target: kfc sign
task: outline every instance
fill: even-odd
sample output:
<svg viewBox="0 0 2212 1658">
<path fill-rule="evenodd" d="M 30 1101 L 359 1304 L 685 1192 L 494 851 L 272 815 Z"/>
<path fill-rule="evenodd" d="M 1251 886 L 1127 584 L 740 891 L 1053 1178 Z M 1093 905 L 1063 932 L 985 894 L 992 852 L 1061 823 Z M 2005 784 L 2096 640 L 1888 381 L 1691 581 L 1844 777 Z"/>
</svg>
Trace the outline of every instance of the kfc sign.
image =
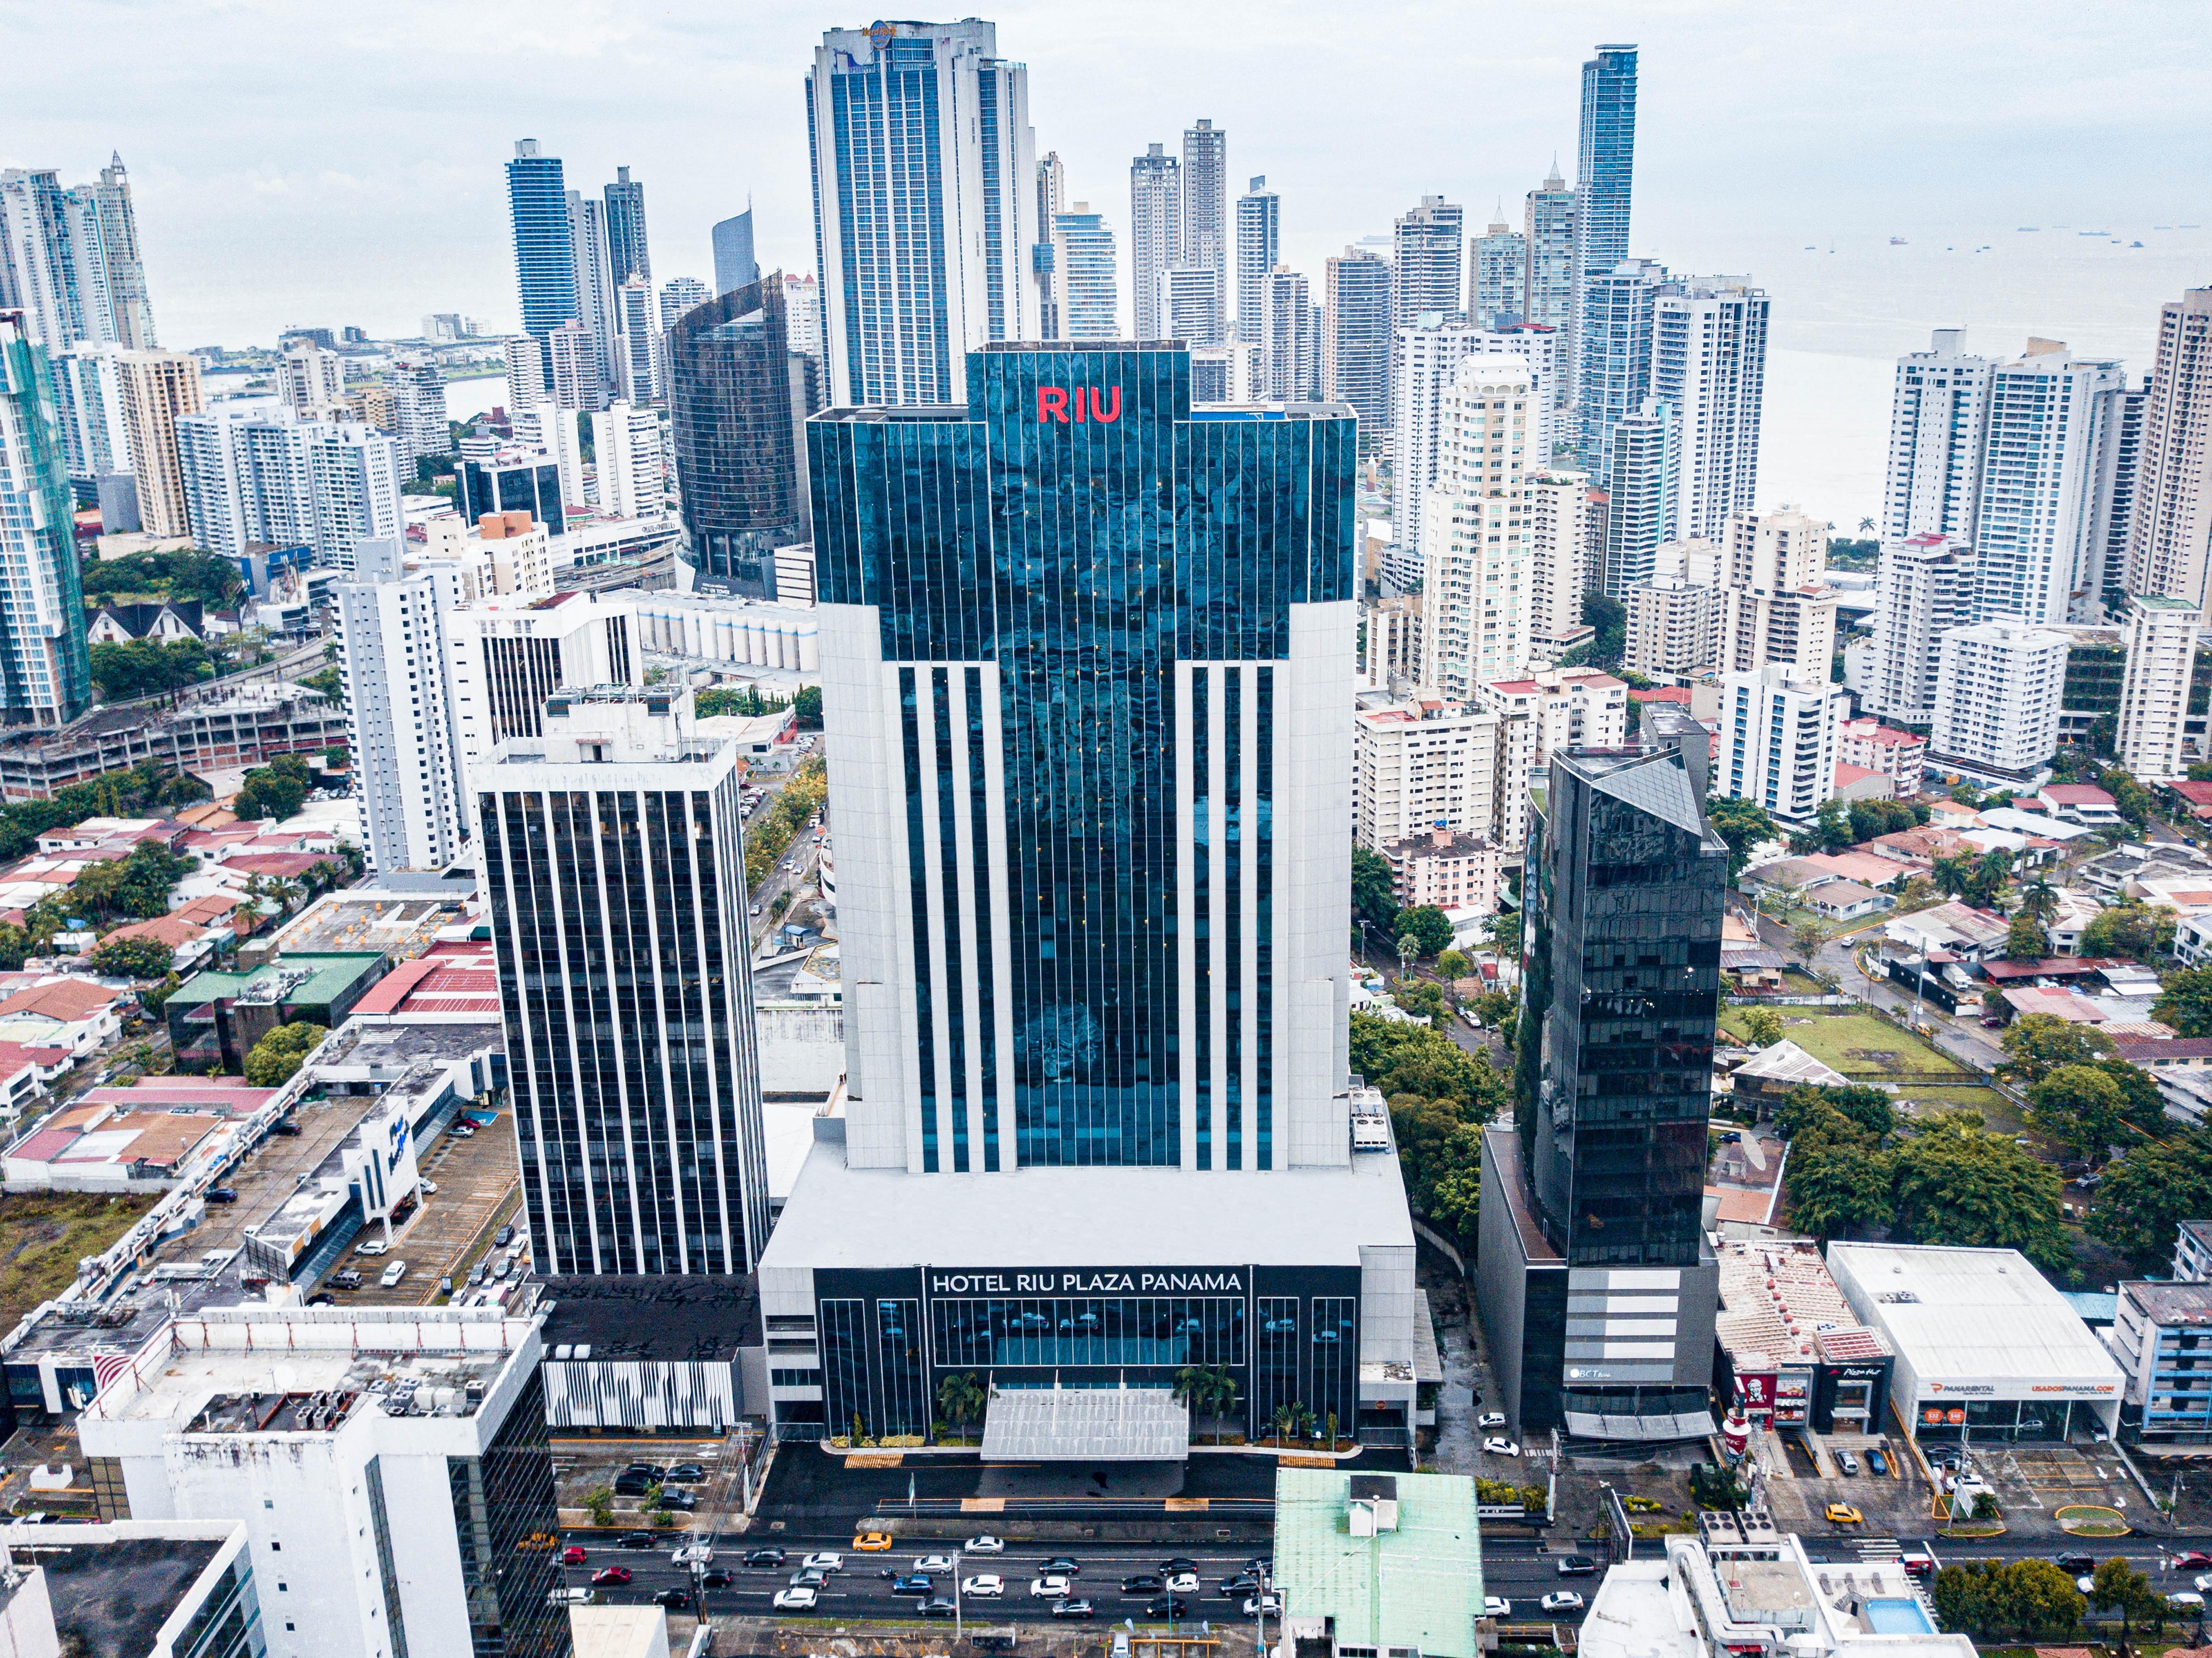
<svg viewBox="0 0 2212 1658">
<path fill-rule="evenodd" d="M 1106 423 L 1119 421 L 1121 407 L 1121 388 L 1117 385 L 1102 390 L 1097 387 L 1039 386 L 1036 390 L 1036 419 L 1038 422 L 1080 423 L 1087 419 Z"/>
</svg>

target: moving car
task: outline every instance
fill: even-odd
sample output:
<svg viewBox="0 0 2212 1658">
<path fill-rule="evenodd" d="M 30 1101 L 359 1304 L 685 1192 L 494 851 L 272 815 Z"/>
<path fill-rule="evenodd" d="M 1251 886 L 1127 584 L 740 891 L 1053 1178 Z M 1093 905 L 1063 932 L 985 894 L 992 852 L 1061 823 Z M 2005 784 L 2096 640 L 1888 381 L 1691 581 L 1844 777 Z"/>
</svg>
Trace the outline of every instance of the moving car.
<svg viewBox="0 0 2212 1658">
<path fill-rule="evenodd" d="M 1185 1573 L 1194 1573 L 1199 1567 L 1196 1561 L 1186 1557 L 1174 1557 L 1161 1561 L 1157 1569 L 1164 1577 Z"/>
<path fill-rule="evenodd" d="M 1182 1619 L 1188 1615 L 1188 1603 L 1171 1595 L 1163 1595 L 1147 1601 L 1142 1609 L 1142 1616 L 1152 1619 Z"/>
<path fill-rule="evenodd" d="M 1051 1614 L 1054 1619 L 1090 1619 L 1094 1616 L 1094 1609 L 1090 1600 L 1082 1599 L 1062 1599 L 1053 1606 Z"/>
<path fill-rule="evenodd" d="M 1824 1510 L 1824 1517 L 1831 1522 L 1839 1524 L 1860 1524 L 1864 1521 L 1862 1513 L 1852 1505 L 1841 1503 L 1830 1503 Z"/>
<path fill-rule="evenodd" d="M 1255 1574 L 1243 1572 L 1222 1580 L 1218 1585 L 1218 1593 L 1224 1597 L 1234 1599 L 1265 1588 L 1264 1579 Z"/>
<path fill-rule="evenodd" d="M 1556 1591 L 1543 1595 L 1540 1603 L 1543 1611 L 1548 1613 L 1565 1611 L 1582 1612 L 1586 1603 L 1579 1593 L 1569 1591 Z"/>
<path fill-rule="evenodd" d="M 2072 1573 L 2083 1574 L 2093 1572 L 2098 1563 L 2094 1556 L 2085 1552 L 2075 1552 L 2058 1554 L 2054 1558 L 2055 1563 L 2063 1570 Z"/>
<path fill-rule="evenodd" d="M 565 1565 L 580 1565 L 586 1564 L 587 1558 L 586 1550 L 580 1546 L 570 1545 L 563 1549 L 561 1557 L 562 1564 Z"/>
<path fill-rule="evenodd" d="M 776 1593 L 772 1600 L 773 1609 L 779 1611 L 813 1610 L 817 1606 L 817 1592 L 814 1587 L 791 1587 Z"/>
<path fill-rule="evenodd" d="M 670 1587 L 657 1591 L 653 1597 L 653 1605 L 669 1609 L 683 1609 L 690 1606 L 691 1596 L 688 1589 L 678 1587 Z"/>
<path fill-rule="evenodd" d="M 1046 1576 L 1032 1579 L 1030 1588 L 1030 1595 L 1036 1598 L 1060 1599 L 1068 1596 L 1071 1589 L 1070 1579 L 1060 1576 Z"/>
<path fill-rule="evenodd" d="M 1490 1436 L 1485 1438 L 1481 1445 L 1484 1453 L 1508 1457 L 1518 1457 L 1521 1454 L 1519 1446 L 1510 1440 L 1501 1436 Z"/>
<path fill-rule="evenodd" d="M 2166 1605 L 2171 1608 L 2186 1611 L 2199 1611 L 2206 1606 L 2204 1594 L 2191 1591 L 2179 1591 L 2168 1594 L 2166 1597 Z"/>
<path fill-rule="evenodd" d="M 1004 1552 L 1005 1545 L 1002 1540 L 988 1534 L 984 1534 L 968 1539 L 963 1546 L 965 1552 L 975 1554 L 999 1554 Z"/>
<path fill-rule="evenodd" d="M 771 1547 L 760 1547 L 749 1550 L 744 1557 L 744 1564 L 750 1568 L 780 1568 L 785 1564 L 787 1556 L 784 1549 Z"/>
<path fill-rule="evenodd" d="M 963 1595 L 978 1598 L 1002 1598 L 1004 1592 L 1004 1578 L 996 1575 L 985 1574 L 968 1577 L 962 1582 L 961 1592 Z"/>
<path fill-rule="evenodd" d="M 1057 1556 L 1046 1559 L 1039 1568 L 1040 1575 L 1073 1577 L 1080 1574 L 1079 1562 L 1069 1557 Z M 1170 1568 L 1163 1567 L 1164 1571 Z"/>
<path fill-rule="evenodd" d="M 1164 1587 L 1169 1593 L 1176 1594 L 1198 1594 L 1202 1592 L 1199 1578 L 1192 1572 L 1177 1573 L 1167 1579 Z"/>
<path fill-rule="evenodd" d="M 629 1569 L 618 1565 L 609 1565 L 593 1573 L 590 1581 L 593 1586 L 627 1586 L 633 1582 L 633 1575 Z"/>
<path fill-rule="evenodd" d="M 1906 1548 L 1900 1556 L 1900 1564 L 1908 1574 L 1916 1576 L 1931 1576 L 1936 1567 L 1933 1556 L 1923 1548 Z"/>
<path fill-rule="evenodd" d="M 951 1572 L 956 1570 L 957 1563 L 953 1556 L 943 1554 L 930 1554 L 917 1557 L 913 1568 L 917 1573 Z"/>
<path fill-rule="evenodd" d="M 728 1587 L 733 1581 L 733 1575 L 726 1570 L 717 1568 L 701 1573 L 698 1580 L 702 1588 L 718 1588 Z"/>
<path fill-rule="evenodd" d="M 888 1552 L 893 1546 L 894 1540 L 889 1533 L 870 1530 L 862 1532 L 854 1537 L 852 1547 L 856 1552 Z"/>
<path fill-rule="evenodd" d="M 2201 1570 L 2212 1567 L 2212 1553 L 2196 1550 L 2186 1550 L 2175 1552 L 2171 1558 L 2172 1565 L 2177 1569 Z"/>
<path fill-rule="evenodd" d="M 1558 1575 L 1562 1576 L 1595 1574 L 1596 1566 L 1593 1558 L 1579 1555 L 1561 1556 L 1557 1564 Z"/>
<path fill-rule="evenodd" d="M 1493 1411 L 1483 1413 L 1480 1418 L 1478 1425 L 1481 1430 L 1503 1429 L 1508 1425 L 1508 1420 L 1504 1412 Z"/>
<path fill-rule="evenodd" d="M 652 1532 L 641 1530 L 624 1533 L 617 1540 L 617 1547 L 633 1551 L 651 1550 L 657 1547 L 660 1540 Z"/>
<path fill-rule="evenodd" d="M 890 1592 L 896 1595 L 913 1594 L 927 1597 L 934 1592 L 934 1583 L 930 1576 L 920 1575 L 907 1575 L 896 1577 L 891 1583 Z"/>
<path fill-rule="evenodd" d="M 1510 1600 L 1494 1596 L 1486 1596 L 1483 1617 L 1499 1619 L 1509 1619 L 1512 1616 L 1512 1606 Z"/>
<path fill-rule="evenodd" d="M 504 1248 L 514 1240 L 515 1228 L 511 1224 L 501 1226 L 495 1236 L 495 1247 Z"/>
<path fill-rule="evenodd" d="M 824 1574 L 816 1570 L 803 1568 L 793 1574 L 787 1582 L 787 1587 L 794 1588 L 819 1589 L 826 1586 L 826 1577 Z"/>
<path fill-rule="evenodd" d="M 842 1555 L 833 1552 L 818 1552 L 807 1554 L 802 1561 L 802 1567 L 826 1574 L 842 1571 Z"/>
<path fill-rule="evenodd" d="M 1167 1587 L 1165 1580 L 1157 1574 L 1141 1574 L 1125 1577 L 1121 1583 L 1121 1593 L 1125 1595 L 1144 1594 L 1147 1594 L 1164 1591 Z"/>
<path fill-rule="evenodd" d="M 958 1603 L 951 1596 L 934 1595 L 918 1603 L 917 1610 L 923 1618 L 955 1618 L 958 1612 Z"/>
</svg>

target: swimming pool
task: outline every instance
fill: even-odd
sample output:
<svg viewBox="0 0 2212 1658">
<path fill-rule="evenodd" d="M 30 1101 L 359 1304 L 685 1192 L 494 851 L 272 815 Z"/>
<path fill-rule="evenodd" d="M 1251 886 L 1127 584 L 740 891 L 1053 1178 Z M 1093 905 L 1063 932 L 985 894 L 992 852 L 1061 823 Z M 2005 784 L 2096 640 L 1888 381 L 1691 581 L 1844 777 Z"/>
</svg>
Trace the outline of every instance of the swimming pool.
<svg viewBox="0 0 2212 1658">
<path fill-rule="evenodd" d="M 1936 1632 L 1920 1604 L 1912 1599 L 1875 1599 L 1863 1603 L 1864 1616 L 1872 1633 L 1881 1635 L 1908 1635 L 1933 1634 Z"/>
</svg>

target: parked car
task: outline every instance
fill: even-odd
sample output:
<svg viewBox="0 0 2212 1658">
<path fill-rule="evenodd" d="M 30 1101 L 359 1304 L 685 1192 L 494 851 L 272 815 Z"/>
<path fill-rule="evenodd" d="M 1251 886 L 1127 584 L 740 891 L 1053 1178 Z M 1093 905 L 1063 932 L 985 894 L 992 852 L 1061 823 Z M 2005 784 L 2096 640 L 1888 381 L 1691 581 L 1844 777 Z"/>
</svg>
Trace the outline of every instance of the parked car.
<svg viewBox="0 0 2212 1658">
<path fill-rule="evenodd" d="M 395 1259 L 387 1265 L 380 1278 L 380 1284 L 386 1289 L 395 1287 L 404 1278 L 408 1270 L 408 1263 L 403 1259 Z"/>
<path fill-rule="evenodd" d="M 1869 1447 L 1867 1451 L 1867 1460 L 1869 1472 L 1875 1475 L 1887 1476 L 1888 1464 L 1882 1450 L 1877 1447 Z"/>
<path fill-rule="evenodd" d="M 1540 1605 L 1543 1611 L 1548 1613 L 1567 1611 L 1582 1612 L 1586 1603 L 1580 1594 L 1570 1591 L 1554 1591 L 1541 1597 Z"/>
<path fill-rule="evenodd" d="M 963 1546 L 965 1552 L 975 1554 L 999 1554 L 1004 1552 L 1005 1545 L 1002 1540 L 988 1534 L 982 1534 L 968 1539 Z"/>
<path fill-rule="evenodd" d="M 1000 1576 L 986 1574 L 971 1576 L 963 1580 L 960 1589 L 963 1595 L 979 1598 L 1002 1598 L 1004 1592 L 1004 1580 Z"/>
<path fill-rule="evenodd" d="M 1838 1466 L 1845 1475 L 1855 1476 L 1860 1472 L 1858 1461 L 1854 1453 L 1846 1448 L 1837 1451 L 1836 1459 Z"/>
<path fill-rule="evenodd" d="M 704 1483 L 707 1474 L 702 1466 L 696 1463 L 681 1463 L 669 1467 L 665 1476 L 665 1483 L 684 1485 Z"/>
<path fill-rule="evenodd" d="M 373 1257 L 383 1255 L 388 1251 L 389 1244 L 381 1240 L 373 1239 L 357 1246 L 356 1254 L 363 1257 Z"/>
<path fill-rule="evenodd" d="M 611 1565 L 600 1569 L 592 1575 L 591 1581 L 594 1586 L 627 1586 L 633 1582 L 633 1574 L 629 1569 L 618 1565 Z"/>
<path fill-rule="evenodd" d="M 1483 1413 L 1480 1418 L 1478 1425 L 1481 1430 L 1503 1429 L 1508 1425 L 1508 1420 L 1504 1412 L 1493 1411 Z"/>
<path fill-rule="evenodd" d="M 679 1488 L 672 1489 L 664 1486 L 659 1497 L 660 1507 L 665 1510 L 687 1513 L 696 1512 L 699 1499 L 694 1491 Z"/>
<path fill-rule="evenodd" d="M 465 1139 L 473 1138 L 477 1132 L 474 1125 L 465 1121 L 455 1124 L 449 1132 L 453 1138 Z"/>
<path fill-rule="evenodd" d="M 617 1497 L 641 1497 L 656 1482 L 641 1474 L 626 1473 L 617 1477 L 612 1488 L 614 1494 Z"/>
<path fill-rule="evenodd" d="M 817 1592 L 814 1587 L 792 1587 L 776 1593 L 773 1599 L 772 1606 L 775 1611 L 799 1611 L 814 1609 L 817 1604 Z"/>
<path fill-rule="evenodd" d="M 204 1196 L 208 1202 L 221 1205 L 236 1204 L 239 1196 L 234 1188 L 227 1187 L 215 1187 L 208 1189 Z"/>
<path fill-rule="evenodd" d="M 1517 1459 L 1521 1454 L 1520 1448 L 1515 1442 L 1501 1436 L 1490 1436 L 1485 1438 L 1481 1445 L 1484 1453 Z"/>
<path fill-rule="evenodd" d="M 289 1119 L 276 1121 L 271 1125 L 270 1131 L 273 1134 L 287 1137 L 299 1137 L 302 1133 L 302 1129 L 297 1123 Z"/>
<path fill-rule="evenodd" d="M 349 1291 L 360 1288 L 363 1281 L 362 1276 L 358 1271 L 346 1267 L 332 1274 L 329 1281 L 333 1288 Z"/>
</svg>

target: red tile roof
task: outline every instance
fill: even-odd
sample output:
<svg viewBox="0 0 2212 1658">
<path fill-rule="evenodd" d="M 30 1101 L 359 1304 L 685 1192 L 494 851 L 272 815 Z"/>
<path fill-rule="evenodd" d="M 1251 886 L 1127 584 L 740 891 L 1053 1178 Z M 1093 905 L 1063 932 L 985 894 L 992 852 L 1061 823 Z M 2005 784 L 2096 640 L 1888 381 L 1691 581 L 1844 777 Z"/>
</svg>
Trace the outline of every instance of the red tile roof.
<svg viewBox="0 0 2212 1658">
<path fill-rule="evenodd" d="M 2115 805 L 2114 797 L 2102 789 L 2086 785 L 2051 784 L 2045 786 L 2039 792 L 2041 798 L 2053 804 L 2109 806 Z"/>
<path fill-rule="evenodd" d="M 2212 781 L 2194 781 L 2182 780 L 2166 785 L 2172 792 L 2195 805 L 2212 805 Z"/>
<path fill-rule="evenodd" d="M 1686 705 L 1691 702 L 1691 693 L 1687 688 L 1656 688 L 1648 689 L 1631 689 L 1630 694 L 1631 698 L 1643 704 L 1662 702 Z"/>
<path fill-rule="evenodd" d="M 29 1013 L 38 1014 L 67 1023 L 85 1019 L 112 1005 L 118 993 L 88 981 L 67 977 L 47 984 L 21 989 L 0 1001 L 0 1016 Z"/>
<path fill-rule="evenodd" d="M 1910 732 L 1883 726 L 1878 726 L 1873 730 L 1864 729 L 1863 722 L 1855 722 L 1847 730 L 1850 736 L 1856 740 L 1870 742 L 1887 746 L 1925 746 L 1926 738 Z"/>
</svg>

